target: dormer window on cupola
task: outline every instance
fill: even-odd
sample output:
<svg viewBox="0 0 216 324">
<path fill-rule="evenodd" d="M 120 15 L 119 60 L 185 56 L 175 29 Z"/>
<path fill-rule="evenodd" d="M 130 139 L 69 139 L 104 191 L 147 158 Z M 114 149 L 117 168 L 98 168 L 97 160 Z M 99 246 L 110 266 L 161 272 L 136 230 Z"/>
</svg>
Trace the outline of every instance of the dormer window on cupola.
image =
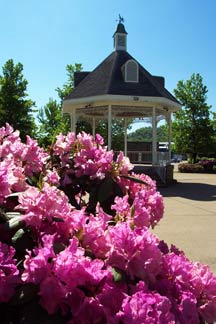
<svg viewBox="0 0 216 324">
<path fill-rule="evenodd" d="M 117 26 L 117 28 L 113 36 L 114 40 L 114 46 L 115 50 L 121 50 L 126 51 L 127 49 L 127 33 L 123 24 L 124 19 L 119 15 L 119 22 Z"/>
<path fill-rule="evenodd" d="M 124 65 L 122 70 L 125 82 L 131 82 L 138 83 L 139 81 L 139 68 L 138 63 L 134 60 L 130 59 L 132 60 L 128 60 Z"/>
</svg>

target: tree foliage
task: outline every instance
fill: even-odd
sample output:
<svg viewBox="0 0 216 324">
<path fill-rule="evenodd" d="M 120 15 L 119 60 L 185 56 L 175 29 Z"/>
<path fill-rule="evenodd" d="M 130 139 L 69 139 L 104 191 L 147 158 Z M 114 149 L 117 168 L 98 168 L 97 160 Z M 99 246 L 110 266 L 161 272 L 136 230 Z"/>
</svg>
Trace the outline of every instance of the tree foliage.
<svg viewBox="0 0 216 324">
<path fill-rule="evenodd" d="M 116 151 L 124 150 L 124 119 L 119 119 L 121 118 L 113 120 L 112 121 L 112 129 L 111 133 L 112 139 L 112 148 L 115 152 Z M 108 143 L 108 121 L 106 120 L 101 120 L 96 128 L 96 133 L 99 133 L 104 138 L 106 146 Z M 133 120 L 128 120 L 128 129 L 130 129 L 132 121 Z"/>
<path fill-rule="evenodd" d="M 152 127 L 150 126 L 146 127 L 144 127 L 140 128 L 133 132 L 129 134 L 128 135 L 128 139 L 129 141 L 142 142 L 151 142 L 152 140 Z M 160 142 L 164 142 L 168 141 L 168 129 L 167 125 L 162 125 L 157 128 L 157 141 Z"/>
<path fill-rule="evenodd" d="M 41 145 L 46 146 L 51 145 L 55 138 L 57 134 L 61 133 L 66 134 L 70 129 L 70 116 L 62 114 L 62 102 L 65 97 L 73 90 L 74 86 L 74 72 L 78 72 L 82 70 L 82 65 L 79 63 L 75 63 L 75 65 L 69 64 L 66 66 L 66 70 L 68 78 L 66 83 L 64 83 L 62 87 L 57 87 L 56 90 L 58 94 L 60 101 L 50 99 L 48 103 L 44 107 L 40 109 L 37 117 L 39 122 L 38 140 Z"/>
<path fill-rule="evenodd" d="M 9 59 L 5 64 L 2 69 L 2 75 L 0 75 L 0 126 L 4 126 L 6 122 L 10 123 L 14 128 L 20 130 L 21 139 L 25 140 L 26 135 L 34 136 L 36 128 L 32 114 L 35 103 L 28 98 L 27 89 L 28 81 L 24 78 L 23 71 L 23 65 L 20 63 L 14 64 L 13 60 Z"/>
<path fill-rule="evenodd" d="M 40 144 L 46 147 L 52 144 L 52 143 L 56 136 L 57 135 L 61 132 L 65 134 L 69 131 L 69 123 L 68 116 L 62 115 L 62 111 L 61 104 L 56 101 L 57 100 L 50 99 L 49 101 L 43 108 L 39 109 L 38 115 L 37 117 L 40 124 L 39 129 L 39 133 L 38 140 Z"/>
<path fill-rule="evenodd" d="M 175 113 L 175 119 L 173 123 L 173 136 L 177 152 L 189 154 L 193 163 L 195 164 L 198 154 L 205 154 L 212 150 L 212 140 L 213 130 L 210 118 L 210 106 L 206 103 L 208 88 L 203 84 L 203 80 L 200 74 L 192 74 L 191 78 L 185 82 L 182 80 L 178 82 L 176 89 L 174 89 L 175 96 L 179 100 L 183 107 L 179 111 Z"/>
<path fill-rule="evenodd" d="M 216 158 L 215 153 L 216 155 L 216 112 L 212 112 L 211 125 L 211 126 L 213 129 L 213 134 L 212 138 L 213 144 L 213 153 L 215 154 L 213 154 Z"/>
<path fill-rule="evenodd" d="M 78 72 L 82 71 L 82 64 L 80 63 L 76 63 L 73 65 L 74 64 L 69 64 L 66 66 L 66 70 L 68 79 L 67 79 L 66 83 L 64 83 L 62 87 L 57 87 L 56 90 L 61 101 L 74 89 L 74 72 Z"/>
</svg>

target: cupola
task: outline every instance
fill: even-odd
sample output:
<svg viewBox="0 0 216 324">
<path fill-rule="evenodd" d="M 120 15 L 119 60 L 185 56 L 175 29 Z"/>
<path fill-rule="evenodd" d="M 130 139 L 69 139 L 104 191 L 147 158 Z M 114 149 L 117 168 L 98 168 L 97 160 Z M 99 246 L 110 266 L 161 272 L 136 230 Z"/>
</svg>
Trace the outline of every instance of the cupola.
<svg viewBox="0 0 216 324">
<path fill-rule="evenodd" d="M 119 14 L 119 22 L 117 26 L 117 28 L 113 36 L 114 40 L 114 48 L 117 52 L 119 50 L 126 51 L 127 51 L 127 33 L 123 24 L 124 20 Z"/>
</svg>

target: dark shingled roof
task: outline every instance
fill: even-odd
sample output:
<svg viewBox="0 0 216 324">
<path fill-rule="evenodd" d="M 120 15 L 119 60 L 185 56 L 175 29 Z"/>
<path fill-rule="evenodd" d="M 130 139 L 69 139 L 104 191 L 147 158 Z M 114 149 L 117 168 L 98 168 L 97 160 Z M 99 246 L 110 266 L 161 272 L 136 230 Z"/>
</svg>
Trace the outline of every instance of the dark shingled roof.
<svg viewBox="0 0 216 324">
<path fill-rule="evenodd" d="M 117 26 L 116 32 L 114 34 L 118 33 L 127 34 L 127 33 L 123 24 L 121 23 L 120 22 Z"/>
<path fill-rule="evenodd" d="M 179 103 L 173 95 L 169 91 L 165 89 L 164 84 L 164 78 L 152 75 L 139 64 L 128 52 L 124 51 L 114 51 L 99 65 L 90 73 L 85 72 L 84 79 L 80 78 L 80 81 L 75 89 L 64 99 L 72 99 L 95 96 L 104 95 L 120 95 L 139 96 L 162 97 L 169 99 L 175 102 L 175 103 Z M 122 67 L 127 61 L 132 59 L 136 61 L 139 67 L 139 83 L 125 82 L 122 71 Z"/>
</svg>

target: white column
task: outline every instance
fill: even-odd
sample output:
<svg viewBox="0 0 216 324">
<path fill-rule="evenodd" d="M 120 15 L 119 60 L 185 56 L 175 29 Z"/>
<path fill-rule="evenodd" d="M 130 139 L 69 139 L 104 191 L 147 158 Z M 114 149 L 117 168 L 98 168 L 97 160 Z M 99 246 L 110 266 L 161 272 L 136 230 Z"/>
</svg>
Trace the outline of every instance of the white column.
<svg viewBox="0 0 216 324">
<path fill-rule="evenodd" d="M 112 107 L 110 104 L 108 107 L 108 150 L 111 150 L 111 141 L 112 125 Z"/>
<path fill-rule="evenodd" d="M 171 112 L 169 112 L 167 117 L 168 125 L 168 151 L 169 149 L 168 154 L 168 161 L 170 164 L 171 160 L 171 149 L 172 133 L 172 123 Z"/>
<path fill-rule="evenodd" d="M 73 114 L 71 111 L 70 116 L 70 127 L 71 133 L 73 131 L 72 129 L 73 125 L 72 127 L 73 123 Z"/>
<path fill-rule="evenodd" d="M 93 137 L 95 137 L 95 133 L 96 123 L 95 117 L 93 117 L 92 122 L 92 133 Z"/>
<path fill-rule="evenodd" d="M 127 118 L 125 118 L 124 121 L 124 155 L 127 156 Z"/>
<path fill-rule="evenodd" d="M 156 113 L 156 109 L 154 106 L 152 109 L 152 165 L 156 165 L 158 161 L 157 160 L 157 130 Z"/>
<path fill-rule="evenodd" d="M 76 109 L 73 109 L 72 114 L 72 132 L 76 133 Z"/>
</svg>

